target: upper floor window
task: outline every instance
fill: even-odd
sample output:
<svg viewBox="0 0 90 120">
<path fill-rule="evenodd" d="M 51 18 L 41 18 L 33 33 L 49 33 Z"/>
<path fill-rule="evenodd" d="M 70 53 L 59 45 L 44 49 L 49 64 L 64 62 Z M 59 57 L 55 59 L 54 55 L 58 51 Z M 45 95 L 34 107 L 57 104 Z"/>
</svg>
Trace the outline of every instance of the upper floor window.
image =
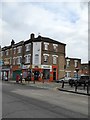
<svg viewBox="0 0 90 120">
<path fill-rule="evenodd" d="M 48 60 L 48 56 L 46 54 L 44 57 L 44 62 L 47 62 Z"/>
<path fill-rule="evenodd" d="M 18 53 L 21 53 L 21 49 L 22 47 L 21 46 L 16 49 L 18 49 Z"/>
<path fill-rule="evenodd" d="M 30 56 L 32 55 L 29 54 L 27 55 L 25 55 L 25 63 L 30 63 Z"/>
<path fill-rule="evenodd" d="M 26 51 L 30 51 L 31 44 L 27 44 L 26 46 L 25 44 L 26 50 Z"/>
<path fill-rule="evenodd" d="M 0 59 L 2 56 L 2 52 L 0 52 Z"/>
<path fill-rule="evenodd" d="M 55 52 L 56 51 L 57 53 L 57 49 L 58 45 L 57 44 L 53 44 L 53 48 Z"/>
<path fill-rule="evenodd" d="M 44 49 L 47 50 L 48 50 L 48 47 L 49 43 L 44 42 Z"/>
<path fill-rule="evenodd" d="M 5 52 L 1 51 L 1 57 L 5 54 L 3 53 Z"/>
<path fill-rule="evenodd" d="M 43 54 L 44 58 L 44 62 L 47 62 L 48 60 L 48 58 L 49 54 Z"/>
<path fill-rule="evenodd" d="M 74 60 L 75 64 L 75 67 L 78 67 L 78 60 Z"/>
<path fill-rule="evenodd" d="M 66 62 L 66 67 L 70 67 L 70 59 L 67 59 Z"/>
<path fill-rule="evenodd" d="M 59 56 L 55 55 L 51 55 L 53 56 L 53 64 L 57 64 L 57 57 Z"/>
<path fill-rule="evenodd" d="M 17 64 L 16 63 L 16 57 L 14 57 L 13 60 L 13 65 Z"/>
<path fill-rule="evenodd" d="M 16 54 L 16 48 L 14 48 L 14 54 Z"/>
<path fill-rule="evenodd" d="M 6 51 L 6 55 L 9 55 L 9 51 L 7 49 Z"/>
<path fill-rule="evenodd" d="M 18 56 L 17 59 L 17 64 L 20 64 L 22 60 L 22 56 Z"/>
</svg>

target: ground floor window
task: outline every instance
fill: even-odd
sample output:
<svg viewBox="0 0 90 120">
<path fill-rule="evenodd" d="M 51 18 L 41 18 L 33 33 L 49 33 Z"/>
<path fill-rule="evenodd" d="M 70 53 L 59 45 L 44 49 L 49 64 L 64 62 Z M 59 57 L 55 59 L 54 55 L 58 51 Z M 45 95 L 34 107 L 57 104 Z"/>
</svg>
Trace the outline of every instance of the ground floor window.
<svg viewBox="0 0 90 120">
<path fill-rule="evenodd" d="M 46 80 L 50 79 L 50 69 L 44 69 L 43 72 L 43 76 L 45 80 L 46 78 Z"/>
<path fill-rule="evenodd" d="M 71 77 L 71 72 L 66 72 L 66 76 L 65 74 L 66 77 Z"/>
</svg>

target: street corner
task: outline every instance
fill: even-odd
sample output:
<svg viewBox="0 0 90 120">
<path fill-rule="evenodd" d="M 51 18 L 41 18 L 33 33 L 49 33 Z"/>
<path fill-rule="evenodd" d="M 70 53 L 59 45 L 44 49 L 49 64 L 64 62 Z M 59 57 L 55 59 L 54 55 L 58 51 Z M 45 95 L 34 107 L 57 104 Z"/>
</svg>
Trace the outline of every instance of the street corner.
<svg viewBox="0 0 90 120">
<path fill-rule="evenodd" d="M 59 91 L 59 87 L 54 87 L 53 90 L 55 91 Z"/>
</svg>

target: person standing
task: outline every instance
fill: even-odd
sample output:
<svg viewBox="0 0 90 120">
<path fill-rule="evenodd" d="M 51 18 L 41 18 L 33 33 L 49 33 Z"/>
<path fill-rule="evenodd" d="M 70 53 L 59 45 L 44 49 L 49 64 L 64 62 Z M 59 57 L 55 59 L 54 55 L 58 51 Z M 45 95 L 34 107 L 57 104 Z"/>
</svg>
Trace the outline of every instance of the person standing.
<svg viewBox="0 0 90 120">
<path fill-rule="evenodd" d="M 20 75 L 20 80 L 22 84 L 22 72 Z"/>
<path fill-rule="evenodd" d="M 16 77 L 16 81 L 18 84 L 20 77 L 17 73 Z"/>
</svg>

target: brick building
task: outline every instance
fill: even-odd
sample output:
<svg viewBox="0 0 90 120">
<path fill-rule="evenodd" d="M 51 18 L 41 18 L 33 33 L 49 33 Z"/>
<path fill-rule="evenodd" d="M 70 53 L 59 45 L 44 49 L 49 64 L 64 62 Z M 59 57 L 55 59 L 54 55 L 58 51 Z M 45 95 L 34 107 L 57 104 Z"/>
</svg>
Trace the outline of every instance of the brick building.
<svg viewBox="0 0 90 120">
<path fill-rule="evenodd" d="M 43 74 L 44 79 L 50 81 L 54 81 L 52 80 L 60 79 L 63 75 L 64 77 L 64 72 L 65 56 L 65 48 L 66 44 L 61 43 L 55 40 L 45 37 L 40 36 L 40 34 L 36 39 L 33 33 L 32 35 L 31 33 L 30 38 L 30 39 L 25 41 L 24 44 L 24 61 L 23 66 L 22 68 L 24 72 L 27 71 L 28 71 L 29 67 L 35 74 L 35 71 L 38 71 L 40 73 L 39 80 L 40 81 L 42 81 L 42 75 L 40 74 Z"/>
<path fill-rule="evenodd" d="M 76 72 L 76 68 L 79 68 L 79 72 L 78 73 L 80 76 L 81 72 L 81 59 L 75 58 L 70 58 L 66 57 L 65 61 L 66 59 L 65 72 L 65 76 L 68 77 L 74 77 L 77 73 Z"/>
<path fill-rule="evenodd" d="M 20 41 L 20 42 L 12 45 L 12 53 L 11 58 L 12 56 L 11 60 L 12 58 L 11 62 L 12 60 L 11 65 L 11 76 L 13 79 L 17 79 L 16 78 L 17 73 L 19 76 L 22 72 L 22 65 L 24 57 L 24 41 Z"/>
<path fill-rule="evenodd" d="M 84 74 L 89 75 L 89 63 L 85 63 L 81 64 L 81 74 Z"/>
<path fill-rule="evenodd" d="M 4 62 L 3 68 L 2 71 L 3 73 L 7 74 L 8 78 L 11 78 L 16 79 L 16 75 L 22 73 L 23 75 L 28 74 L 28 71 L 31 71 L 32 73 L 32 81 L 33 79 L 33 74 L 39 72 L 39 81 L 42 81 L 42 73 L 44 78 L 44 79 L 48 81 L 51 81 L 59 79 L 63 77 L 65 73 L 64 69 L 65 63 L 65 48 L 66 44 L 62 43 L 52 39 L 45 37 L 40 36 L 40 34 L 36 39 L 35 37 L 33 33 L 32 33 L 29 40 L 21 41 L 20 42 L 15 44 L 15 43 L 12 39 L 10 46 L 3 47 L 2 50 L 3 55 L 2 58 Z"/>
<path fill-rule="evenodd" d="M 3 64 L 2 60 L 2 56 L 1 45 L 0 48 L 0 81 L 2 79 L 1 77 L 2 75 L 2 71 L 1 73 L 2 69 L 2 64 Z"/>
</svg>

